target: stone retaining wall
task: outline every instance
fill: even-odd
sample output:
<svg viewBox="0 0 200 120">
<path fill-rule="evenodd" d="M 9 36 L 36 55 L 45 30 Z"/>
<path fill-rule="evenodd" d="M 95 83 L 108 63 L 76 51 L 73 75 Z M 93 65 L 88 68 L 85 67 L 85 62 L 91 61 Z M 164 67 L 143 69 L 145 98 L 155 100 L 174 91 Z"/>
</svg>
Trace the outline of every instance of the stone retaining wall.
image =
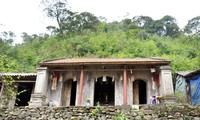
<svg viewBox="0 0 200 120">
<path fill-rule="evenodd" d="M 200 120 L 200 106 L 196 107 L 191 106 L 187 105 L 149 105 L 147 106 L 142 106 L 139 110 L 135 110 L 130 107 L 120 107 L 118 106 L 106 107 L 100 106 L 102 107 L 82 107 L 84 106 L 75 107 L 69 106 L 71 107 L 42 107 L 38 108 L 24 107 L 20 107 L 13 109 L 0 108 L 0 120 L 114 120 L 124 120 L 122 119 L 116 119 L 119 118 L 125 117 L 131 120 L 165 120 L 169 119 L 180 120 Z"/>
</svg>

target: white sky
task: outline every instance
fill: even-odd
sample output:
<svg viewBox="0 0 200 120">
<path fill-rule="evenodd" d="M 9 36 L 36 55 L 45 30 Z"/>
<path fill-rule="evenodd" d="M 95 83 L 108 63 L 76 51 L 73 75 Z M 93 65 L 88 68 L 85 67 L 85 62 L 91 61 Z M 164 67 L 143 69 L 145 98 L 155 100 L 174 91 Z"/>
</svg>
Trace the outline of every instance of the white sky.
<svg viewBox="0 0 200 120">
<path fill-rule="evenodd" d="M 200 15 L 200 0 L 67 0 L 73 12 L 81 12 L 85 11 L 93 13 L 97 17 L 101 16 L 106 17 L 108 21 L 119 20 L 123 19 L 125 15 L 130 14 L 129 17 L 131 18 L 137 15 L 144 15 L 152 17 L 154 20 L 162 18 L 165 15 L 169 15 L 173 16 L 178 20 L 178 24 L 181 28 L 186 25 L 188 20 L 192 18 Z M 41 0 L 0 0 L 0 24 L 4 24 L 0 26 L 0 31 L 10 30 L 16 33 L 20 37 L 21 32 L 26 32 L 30 34 L 38 33 L 42 33 L 46 31 L 46 27 L 50 23 L 48 18 L 45 18 L 44 14 L 39 6 Z"/>
</svg>

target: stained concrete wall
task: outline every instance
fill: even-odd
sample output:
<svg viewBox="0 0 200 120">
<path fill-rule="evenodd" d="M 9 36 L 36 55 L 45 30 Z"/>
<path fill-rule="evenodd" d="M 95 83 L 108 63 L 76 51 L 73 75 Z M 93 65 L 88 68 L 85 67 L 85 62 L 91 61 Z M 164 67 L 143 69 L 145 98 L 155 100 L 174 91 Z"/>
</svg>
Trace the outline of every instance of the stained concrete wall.
<svg viewBox="0 0 200 120">
<path fill-rule="evenodd" d="M 89 98 L 91 99 L 90 103 L 92 104 L 90 105 L 95 105 L 94 101 L 94 97 L 95 83 L 96 79 L 103 76 L 108 76 L 115 79 L 115 105 L 123 105 L 123 79 L 123 70 L 119 70 L 121 71 L 96 71 L 98 72 L 92 71 L 84 71 L 83 88 L 83 92 L 81 105 L 86 105 L 85 103 L 87 98 Z M 160 92 L 158 88 L 157 87 L 157 77 L 155 80 L 155 84 L 156 88 L 154 89 L 152 89 L 151 73 L 150 69 L 147 69 L 146 66 L 137 66 L 134 68 L 139 69 L 143 69 L 145 68 L 147 70 L 141 70 L 133 71 L 127 70 L 127 103 L 128 105 L 132 105 L 133 103 L 133 82 L 136 80 L 142 80 L 146 82 L 147 96 L 147 104 L 151 103 L 150 102 L 150 96 L 156 95 L 156 93 Z M 46 103 L 47 102 L 50 100 L 51 100 L 55 101 L 55 105 L 58 106 L 62 106 L 63 89 L 63 85 L 64 81 L 71 79 L 74 79 L 74 76 L 76 76 L 77 83 L 76 94 L 76 105 L 77 105 L 79 93 L 80 79 L 80 71 L 74 72 L 75 71 L 69 72 L 63 72 L 63 80 L 61 81 L 58 80 L 57 87 L 57 89 L 53 91 L 52 89 L 51 91 L 51 82 L 49 79 L 48 86 L 48 91 Z M 91 69 L 97 69 L 99 68 L 91 67 Z M 113 68 L 117 68 L 116 66 Z"/>
<path fill-rule="evenodd" d="M 116 78 L 115 83 L 115 105 L 122 105 L 123 103 L 123 80 L 121 80 L 118 78 Z"/>
<path fill-rule="evenodd" d="M 62 92 L 63 87 L 62 89 L 63 85 L 63 81 L 59 81 L 58 79 L 57 83 L 56 90 L 52 90 L 51 88 L 52 82 L 53 81 L 49 80 L 48 85 L 49 86 L 47 92 L 47 96 L 46 103 L 47 105 L 50 100 L 54 102 L 52 103 L 56 106 L 62 106 L 62 101 L 61 103 L 62 95 L 63 90 Z"/>
<path fill-rule="evenodd" d="M 63 86 L 66 81 L 69 80 L 73 80 L 75 75 L 76 77 L 77 83 L 76 98 L 77 99 L 79 82 L 79 78 L 78 75 L 80 74 L 76 73 L 78 74 L 74 74 L 73 72 L 65 72 L 61 74 L 63 75 L 61 79 L 61 77 L 60 74 L 57 80 L 57 83 L 56 90 L 52 90 L 51 88 L 52 84 L 52 80 L 49 79 L 48 84 L 48 86 L 47 95 L 46 103 L 47 105 L 49 101 L 52 100 L 54 105 L 57 106 L 62 106 L 63 102 L 62 104 L 63 95 L 64 97 L 63 92 L 64 88 L 63 87 L 65 86 Z M 70 98 L 70 94 L 68 97 Z M 77 106 L 77 103 L 76 104 Z"/>
<path fill-rule="evenodd" d="M 93 97 L 94 99 L 94 82 L 95 82 L 93 77 L 91 77 L 91 74 L 93 73 L 89 72 L 84 72 L 83 88 L 82 103 L 82 105 L 86 105 L 86 99 L 89 98 L 90 98 L 90 104 L 93 105 L 95 104 L 94 101 Z"/>
<path fill-rule="evenodd" d="M 131 84 L 130 87 L 132 87 L 133 82 L 136 80 L 144 80 L 142 81 L 146 82 L 146 86 L 147 100 L 147 104 L 150 104 L 150 98 L 151 96 L 155 96 L 157 92 L 158 94 L 159 92 L 159 90 L 157 86 L 157 80 L 158 82 L 157 78 L 154 78 L 155 80 L 154 79 L 155 83 L 155 89 L 152 88 L 151 74 L 150 70 L 142 70 L 138 71 L 134 71 L 130 76 L 132 77 L 130 77 L 132 82 L 129 83 Z M 134 97 L 133 94 L 131 94 L 129 95 L 133 98 Z M 132 99 L 129 100 L 133 101 Z M 133 89 L 132 90 L 133 92 Z"/>
</svg>

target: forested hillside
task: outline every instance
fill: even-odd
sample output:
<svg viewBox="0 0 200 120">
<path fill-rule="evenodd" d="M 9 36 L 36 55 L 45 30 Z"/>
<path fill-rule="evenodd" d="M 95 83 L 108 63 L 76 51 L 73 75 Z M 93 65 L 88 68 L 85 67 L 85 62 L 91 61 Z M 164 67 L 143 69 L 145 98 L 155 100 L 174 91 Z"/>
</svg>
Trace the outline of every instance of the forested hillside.
<svg viewBox="0 0 200 120">
<path fill-rule="evenodd" d="M 61 2 L 56 2 L 47 4 L 46 3 L 44 11 L 49 18 L 55 20 L 57 24 L 56 26 L 49 25 L 47 28 L 51 33 L 51 34 L 42 33 L 38 35 L 36 34 L 30 35 L 25 32 L 21 34 L 23 40 L 23 44 L 12 45 L 12 43 L 15 38 L 15 33 L 8 31 L 2 32 L 0 36 L 0 72 L 35 72 L 39 61 L 48 59 L 61 58 L 125 58 L 148 57 L 159 57 L 166 58 L 172 61 L 172 65 L 173 71 L 187 70 L 191 70 L 200 68 L 200 17 L 195 17 L 188 21 L 188 24 L 182 29 L 180 29 L 175 18 L 171 16 L 167 15 L 157 21 L 148 16 L 135 16 L 131 19 L 125 18 L 121 21 L 106 22 L 106 18 L 96 16 L 88 12 L 79 13 L 71 11 L 65 3 Z"/>
</svg>

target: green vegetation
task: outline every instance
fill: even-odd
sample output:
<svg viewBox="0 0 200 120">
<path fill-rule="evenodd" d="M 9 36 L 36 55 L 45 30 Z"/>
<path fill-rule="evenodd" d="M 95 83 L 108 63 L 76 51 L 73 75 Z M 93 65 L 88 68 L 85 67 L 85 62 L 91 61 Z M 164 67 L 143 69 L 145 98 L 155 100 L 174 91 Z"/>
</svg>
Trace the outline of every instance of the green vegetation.
<svg viewBox="0 0 200 120">
<path fill-rule="evenodd" d="M 182 30 L 178 26 L 175 18 L 167 15 L 159 20 L 154 20 L 150 17 L 146 16 L 136 16 L 131 19 L 125 18 L 121 21 L 106 22 L 106 19 L 102 17 L 97 17 L 91 13 L 87 12 L 79 13 L 71 11 L 65 1 L 58 0 L 53 2 L 44 2 L 49 0 L 45 0 L 42 4 L 44 7 L 44 11 L 46 15 L 57 23 L 57 26 L 48 25 L 47 28 L 52 34 L 43 34 L 35 35 L 37 34 L 30 35 L 25 32 L 21 34 L 24 43 L 12 46 L 12 42 L 15 38 L 15 34 L 11 32 L 2 32 L 0 36 L 0 68 L 0 72 L 35 72 L 39 62 L 43 60 L 57 58 L 80 58 L 84 57 L 91 58 L 97 57 L 98 58 L 115 58 L 158 57 L 166 58 L 172 61 L 172 67 L 173 71 L 187 70 L 191 70 L 200 68 L 200 27 L 200 17 L 196 17 L 188 21 L 188 23 Z"/>
<path fill-rule="evenodd" d="M 15 98 L 16 94 L 17 94 L 16 92 L 17 86 L 13 83 L 15 82 L 13 78 L 12 80 L 12 77 L 8 76 L 1 76 L 1 78 L 0 78 L 2 81 L 2 88 L 0 92 L 0 108 L 3 106 L 8 104 L 9 100 L 13 100 L 11 99 Z"/>
<path fill-rule="evenodd" d="M 127 116 L 122 112 L 118 113 L 120 114 L 116 114 L 118 115 L 114 117 L 113 120 L 128 120 Z"/>
<path fill-rule="evenodd" d="M 91 115 L 95 117 L 96 117 L 99 112 L 100 112 L 100 106 L 99 102 L 97 102 L 97 106 L 95 106 L 95 109 L 91 110 Z"/>
<path fill-rule="evenodd" d="M 177 92 L 175 92 L 176 103 L 187 103 L 187 98 L 186 94 L 182 93 L 184 92 L 179 91 Z"/>
</svg>

